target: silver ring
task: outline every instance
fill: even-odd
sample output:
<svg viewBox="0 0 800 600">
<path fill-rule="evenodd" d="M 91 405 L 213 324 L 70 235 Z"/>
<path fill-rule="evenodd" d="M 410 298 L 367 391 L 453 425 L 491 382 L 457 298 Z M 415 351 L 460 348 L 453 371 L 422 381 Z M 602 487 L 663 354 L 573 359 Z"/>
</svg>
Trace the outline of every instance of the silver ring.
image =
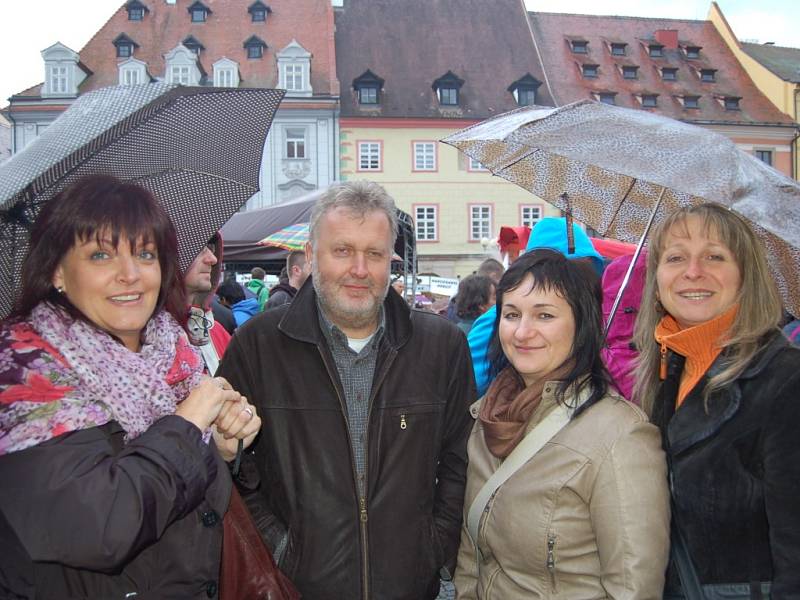
<svg viewBox="0 0 800 600">
<path fill-rule="evenodd" d="M 243 411 L 248 413 L 251 420 L 254 416 L 254 413 L 252 409 L 248 407 L 246 407 L 242 409 Z"/>
</svg>

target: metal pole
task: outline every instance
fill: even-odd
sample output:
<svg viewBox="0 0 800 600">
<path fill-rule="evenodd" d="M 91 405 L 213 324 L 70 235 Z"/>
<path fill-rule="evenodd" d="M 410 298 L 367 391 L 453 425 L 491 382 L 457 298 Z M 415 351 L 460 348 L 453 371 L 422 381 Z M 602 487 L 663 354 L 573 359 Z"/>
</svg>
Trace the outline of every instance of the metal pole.
<svg viewBox="0 0 800 600">
<path fill-rule="evenodd" d="M 662 188 L 660 192 L 657 200 L 652 210 L 642 235 L 638 243 L 632 259 L 629 265 L 622 283 L 614 302 L 605 329 L 603 339 L 604 344 L 617 310 L 621 302 L 622 296 L 629 282 L 630 277 L 637 261 L 641 253 L 642 248 L 652 226 L 654 219 L 662 201 L 666 188 Z"/>
</svg>

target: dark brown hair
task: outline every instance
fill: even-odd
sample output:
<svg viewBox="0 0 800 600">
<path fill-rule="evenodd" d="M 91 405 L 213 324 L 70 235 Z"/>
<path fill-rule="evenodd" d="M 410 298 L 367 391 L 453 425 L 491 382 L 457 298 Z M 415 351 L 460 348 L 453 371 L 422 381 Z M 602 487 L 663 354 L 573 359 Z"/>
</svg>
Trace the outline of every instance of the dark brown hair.
<svg viewBox="0 0 800 600">
<path fill-rule="evenodd" d="M 11 315 L 22 318 L 27 317 L 36 305 L 45 300 L 63 308 L 76 318 L 90 322 L 63 294 L 57 292 L 53 286 L 53 277 L 62 259 L 77 242 L 87 240 L 94 236 L 99 240 L 103 233 L 110 232 L 112 244 L 116 247 L 120 242 L 120 236 L 124 234 L 132 249 L 140 237 L 156 245 L 161 272 L 161 285 L 154 313 L 163 308 L 172 314 L 181 325 L 185 324 L 187 311 L 183 282 L 178 263 L 177 238 L 174 226 L 164 209 L 148 190 L 108 175 L 91 175 L 82 178 L 60 192 L 45 205 L 32 227 L 28 254 L 23 263 L 20 294 Z"/>
</svg>

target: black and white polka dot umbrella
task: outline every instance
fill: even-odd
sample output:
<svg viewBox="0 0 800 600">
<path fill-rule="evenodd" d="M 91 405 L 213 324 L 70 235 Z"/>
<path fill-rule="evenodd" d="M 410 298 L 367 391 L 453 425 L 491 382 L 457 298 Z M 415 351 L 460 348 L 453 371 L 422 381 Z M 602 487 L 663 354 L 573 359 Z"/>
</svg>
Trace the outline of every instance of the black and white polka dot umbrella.
<svg viewBox="0 0 800 600">
<path fill-rule="evenodd" d="M 13 303 L 20 278 L 22 260 L 27 252 L 29 229 L 43 205 L 66 186 L 87 174 L 109 174 L 138 183 L 151 190 L 167 209 L 178 231 L 180 264 L 185 270 L 210 237 L 257 191 L 263 148 L 272 120 L 284 93 L 280 90 L 188 87 L 153 83 L 142 85 L 104 88 L 81 96 L 31 144 L 0 166 L 0 318 L 7 315 Z"/>
</svg>

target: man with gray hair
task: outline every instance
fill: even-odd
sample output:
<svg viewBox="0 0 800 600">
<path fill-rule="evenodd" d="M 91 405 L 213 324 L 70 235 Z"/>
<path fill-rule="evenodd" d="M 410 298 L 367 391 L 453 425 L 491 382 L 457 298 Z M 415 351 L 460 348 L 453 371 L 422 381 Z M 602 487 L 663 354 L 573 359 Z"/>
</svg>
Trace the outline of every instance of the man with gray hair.
<svg viewBox="0 0 800 600">
<path fill-rule="evenodd" d="M 436 315 L 411 310 L 397 294 L 388 294 L 391 258 L 398 228 L 395 204 L 379 184 L 357 181 L 338 184 L 327 191 L 312 211 L 306 256 L 312 266 L 311 285 L 304 285 L 291 303 L 254 317 L 240 329 L 228 349 L 218 373 L 257 406 L 264 423 L 260 436 L 245 459 L 243 471 L 251 474 L 243 486 L 256 491 L 245 496 L 257 522 L 284 571 L 308 600 L 389 598 L 432 599 L 438 594 L 440 571 L 452 571 L 459 541 L 466 470 L 466 443 L 472 421 L 467 408 L 476 399 L 466 339 L 456 327 Z"/>
</svg>

